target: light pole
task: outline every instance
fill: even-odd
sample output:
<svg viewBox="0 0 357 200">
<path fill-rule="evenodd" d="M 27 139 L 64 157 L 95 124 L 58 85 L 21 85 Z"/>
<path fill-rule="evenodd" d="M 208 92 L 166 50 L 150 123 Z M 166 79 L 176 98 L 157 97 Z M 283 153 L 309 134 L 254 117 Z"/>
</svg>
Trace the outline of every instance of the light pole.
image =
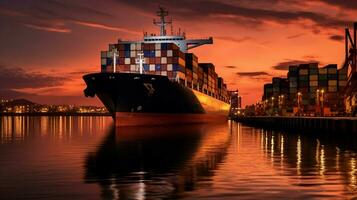
<svg viewBox="0 0 357 200">
<path fill-rule="evenodd" d="M 321 93 L 321 104 L 322 110 L 321 113 L 323 117 L 324 115 L 324 91 L 322 88 Z"/>
<path fill-rule="evenodd" d="M 316 114 L 316 115 L 321 113 L 320 102 L 320 91 L 321 90 L 317 89 L 316 94 L 316 108 L 317 106 L 316 111 L 317 109 Z"/>
<path fill-rule="evenodd" d="M 301 111 L 301 107 L 300 109 L 301 105 L 301 101 L 302 93 L 300 92 L 297 93 L 298 97 L 298 115 L 300 115 Z"/>
</svg>

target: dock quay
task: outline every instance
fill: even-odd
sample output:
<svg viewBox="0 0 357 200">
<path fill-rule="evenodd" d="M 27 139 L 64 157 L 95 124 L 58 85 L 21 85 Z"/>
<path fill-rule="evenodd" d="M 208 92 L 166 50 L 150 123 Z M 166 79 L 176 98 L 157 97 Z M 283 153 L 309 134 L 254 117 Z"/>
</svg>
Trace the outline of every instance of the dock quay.
<svg viewBox="0 0 357 200">
<path fill-rule="evenodd" d="M 274 129 L 290 130 L 312 132 L 330 133 L 339 134 L 357 134 L 357 117 L 303 117 L 295 116 L 291 117 L 281 116 L 236 116 L 231 119 L 251 126 L 253 126 Z"/>
</svg>

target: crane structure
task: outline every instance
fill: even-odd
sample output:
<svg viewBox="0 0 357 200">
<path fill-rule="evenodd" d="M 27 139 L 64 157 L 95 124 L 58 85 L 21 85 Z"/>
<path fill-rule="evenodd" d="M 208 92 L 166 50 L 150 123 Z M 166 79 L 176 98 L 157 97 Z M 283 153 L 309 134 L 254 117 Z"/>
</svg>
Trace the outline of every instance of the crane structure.
<svg viewBox="0 0 357 200">
<path fill-rule="evenodd" d="M 353 30 L 352 35 L 347 27 L 345 30 L 345 61 L 343 64 L 342 69 L 347 71 L 347 77 L 348 75 L 347 84 L 344 93 L 344 101 L 346 109 L 346 113 L 350 114 L 355 116 L 357 113 L 357 74 L 356 70 L 357 64 L 357 43 L 356 45 L 357 39 L 356 40 L 357 35 L 357 22 L 355 22 L 353 26 Z"/>
</svg>

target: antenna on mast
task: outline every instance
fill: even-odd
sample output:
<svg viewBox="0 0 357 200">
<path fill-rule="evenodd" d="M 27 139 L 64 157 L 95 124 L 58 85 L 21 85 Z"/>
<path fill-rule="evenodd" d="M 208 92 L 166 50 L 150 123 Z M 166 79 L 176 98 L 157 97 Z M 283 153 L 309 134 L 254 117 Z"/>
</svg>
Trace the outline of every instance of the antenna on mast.
<svg viewBox="0 0 357 200">
<path fill-rule="evenodd" d="M 172 19 L 168 21 L 166 21 L 165 17 L 168 16 L 168 11 L 164 9 L 164 8 L 160 6 L 159 9 L 159 11 L 157 11 L 157 16 L 160 17 L 160 21 L 156 21 L 154 18 L 153 22 L 155 25 L 160 26 L 160 36 L 166 36 L 166 25 L 171 24 L 172 24 Z"/>
<path fill-rule="evenodd" d="M 139 68 L 140 74 L 143 74 L 143 65 L 145 62 L 144 54 L 142 51 L 138 53 L 138 57 L 135 59 L 135 63 L 138 64 L 139 64 Z"/>
</svg>

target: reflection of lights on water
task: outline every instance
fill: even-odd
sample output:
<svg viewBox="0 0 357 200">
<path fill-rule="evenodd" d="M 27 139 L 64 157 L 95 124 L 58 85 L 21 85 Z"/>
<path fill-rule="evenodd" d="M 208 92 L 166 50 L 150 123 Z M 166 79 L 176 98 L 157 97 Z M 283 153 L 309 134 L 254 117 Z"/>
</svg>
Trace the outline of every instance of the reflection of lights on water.
<svg viewBox="0 0 357 200">
<path fill-rule="evenodd" d="M 325 156 L 324 145 L 321 145 L 320 154 L 320 158 L 319 173 L 322 176 L 324 176 L 326 170 L 325 161 Z"/>
<path fill-rule="evenodd" d="M 274 156 L 274 135 L 272 135 L 271 140 L 271 149 L 270 147 L 271 154 L 271 158 L 275 157 Z"/>
<path fill-rule="evenodd" d="M 336 171 L 339 171 L 340 165 L 339 167 L 340 163 L 340 150 L 337 146 L 336 148 Z"/>
<path fill-rule="evenodd" d="M 301 157 L 302 159 L 301 144 L 301 140 L 299 135 L 297 142 L 297 153 L 296 151 L 297 161 L 296 163 L 297 167 L 297 172 L 300 176 L 301 172 L 301 165 L 302 161 Z"/>
<path fill-rule="evenodd" d="M 355 191 L 356 189 L 356 170 L 357 172 L 356 166 L 356 162 L 355 158 L 351 158 L 350 163 L 350 173 L 349 171 L 350 178 L 350 182 L 349 187 L 350 185 L 351 190 Z"/>
<path fill-rule="evenodd" d="M 112 196 L 113 194 L 112 199 L 118 200 L 116 199 L 119 199 L 120 195 L 119 197 L 119 191 L 117 187 L 115 182 L 115 178 L 111 178 L 110 181 L 111 182 L 109 186 L 109 188 L 112 192 L 111 191 Z"/>
<path fill-rule="evenodd" d="M 320 143 L 318 139 L 317 142 L 316 147 L 315 160 L 318 165 L 320 162 L 319 156 L 320 154 Z"/>
<path fill-rule="evenodd" d="M 284 137 L 285 136 L 281 135 L 280 140 L 280 150 L 281 164 L 283 162 L 284 158 Z"/>
</svg>

